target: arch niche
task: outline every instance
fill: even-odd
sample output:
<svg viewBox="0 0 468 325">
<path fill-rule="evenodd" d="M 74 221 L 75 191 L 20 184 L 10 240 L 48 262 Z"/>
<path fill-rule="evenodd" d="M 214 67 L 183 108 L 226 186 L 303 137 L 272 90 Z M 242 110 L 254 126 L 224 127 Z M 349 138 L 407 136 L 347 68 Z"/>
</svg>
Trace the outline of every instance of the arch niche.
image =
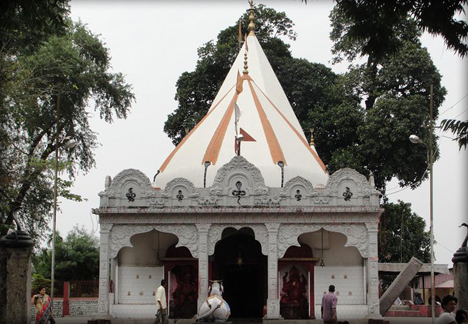
<svg viewBox="0 0 468 325">
<path fill-rule="evenodd" d="M 267 297 L 267 256 L 263 255 L 261 244 L 256 240 L 254 231 L 248 227 L 241 228 L 238 230 L 232 227 L 228 227 L 223 230 L 221 238 L 216 244 L 214 254 L 210 256 L 210 268 L 211 274 L 210 278 L 223 280 L 224 291 L 223 296 L 230 306 L 231 310 L 231 317 L 236 318 L 259 318 L 263 317 L 263 312 Z"/>
</svg>

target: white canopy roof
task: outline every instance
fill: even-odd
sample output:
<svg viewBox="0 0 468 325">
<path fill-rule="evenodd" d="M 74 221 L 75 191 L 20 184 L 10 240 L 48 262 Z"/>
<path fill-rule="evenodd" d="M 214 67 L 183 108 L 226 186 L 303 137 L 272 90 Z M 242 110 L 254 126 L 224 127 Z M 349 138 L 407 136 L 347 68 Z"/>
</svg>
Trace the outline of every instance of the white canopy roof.
<svg viewBox="0 0 468 325">
<path fill-rule="evenodd" d="M 284 92 L 255 35 L 251 32 L 247 38 L 219 91 L 208 113 L 181 142 L 168 157 L 160 168 L 160 172 L 153 185 L 159 188 L 165 188 L 166 184 L 176 178 L 186 178 L 197 187 L 204 187 L 205 162 L 209 161 L 210 165 L 206 170 L 206 187 L 211 186 L 218 170 L 236 155 L 235 147 L 236 131 L 246 133 L 256 141 L 250 141 L 246 135 L 241 143 L 240 154 L 261 171 L 267 186 L 279 187 L 281 183 L 281 169 L 278 164 L 281 160 L 284 164 L 284 183 L 297 176 L 307 179 L 315 186 L 319 184 L 326 184 L 328 177 L 323 163 L 317 154 L 314 147 L 309 145 L 298 120 Z M 235 127 L 236 113 L 235 102 L 238 106 L 241 114 Z"/>
</svg>

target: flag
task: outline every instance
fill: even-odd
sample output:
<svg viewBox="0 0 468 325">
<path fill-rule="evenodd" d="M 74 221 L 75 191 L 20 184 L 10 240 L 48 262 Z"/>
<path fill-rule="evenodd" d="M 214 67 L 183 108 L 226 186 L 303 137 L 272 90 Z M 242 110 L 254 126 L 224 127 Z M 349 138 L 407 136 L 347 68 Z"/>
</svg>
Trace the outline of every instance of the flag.
<svg viewBox="0 0 468 325">
<path fill-rule="evenodd" d="M 240 128 L 240 134 L 243 135 L 243 140 L 241 141 L 247 141 L 256 142 L 256 140 L 244 130 L 245 129 Z"/>
<path fill-rule="evenodd" d="M 235 120 L 236 126 L 240 118 L 241 114 L 241 112 L 239 106 L 238 107 L 237 103 L 234 103 L 235 109 Z"/>
<path fill-rule="evenodd" d="M 236 85 L 236 93 L 239 95 L 243 90 L 243 81 L 239 72 L 238 70 Z"/>
</svg>

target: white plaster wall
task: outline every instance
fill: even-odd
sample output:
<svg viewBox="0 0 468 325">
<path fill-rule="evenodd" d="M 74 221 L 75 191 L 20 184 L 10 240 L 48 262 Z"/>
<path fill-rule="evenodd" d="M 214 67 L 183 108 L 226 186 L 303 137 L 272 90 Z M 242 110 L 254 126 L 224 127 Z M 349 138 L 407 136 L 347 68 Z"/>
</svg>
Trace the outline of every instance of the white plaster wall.
<svg viewBox="0 0 468 325">
<path fill-rule="evenodd" d="M 320 306 L 323 295 L 327 293 L 329 285 L 335 285 L 335 293 L 338 299 L 338 305 L 360 305 L 365 303 L 364 276 L 364 271 L 363 267 L 326 267 L 315 267 L 314 273 L 315 277 L 315 303 Z"/>
<path fill-rule="evenodd" d="M 131 243 L 134 247 L 124 247 L 119 251 L 118 260 L 119 265 L 124 266 L 155 266 L 157 253 L 159 252 L 160 258 L 164 258 L 168 247 L 178 242 L 178 238 L 174 235 L 160 232 L 154 230 L 150 232 L 131 236 Z"/>
<path fill-rule="evenodd" d="M 323 246 L 323 257 L 326 266 L 363 266 L 363 259 L 357 248 L 353 246 L 347 247 L 343 246 L 347 243 L 347 238 L 344 234 L 333 232 L 324 231 Z M 303 234 L 299 236 L 299 242 L 306 244 L 312 248 L 313 256 L 317 258 L 322 258 L 321 239 L 321 231 Z"/>
<path fill-rule="evenodd" d="M 118 287 L 119 304 L 151 304 L 155 306 L 155 295 L 156 289 L 160 286 L 160 282 L 164 275 L 164 267 L 143 267 L 121 266 L 118 271 L 118 281 L 119 289 Z"/>
</svg>

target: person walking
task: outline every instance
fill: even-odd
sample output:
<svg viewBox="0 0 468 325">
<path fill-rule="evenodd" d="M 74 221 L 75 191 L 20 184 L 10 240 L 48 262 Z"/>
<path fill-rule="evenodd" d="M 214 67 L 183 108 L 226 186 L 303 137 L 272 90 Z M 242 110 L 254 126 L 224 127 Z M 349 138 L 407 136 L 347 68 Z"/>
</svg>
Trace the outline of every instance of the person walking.
<svg viewBox="0 0 468 325">
<path fill-rule="evenodd" d="M 337 298 L 334 292 L 335 292 L 335 286 L 330 284 L 329 288 L 329 292 L 325 295 L 324 295 L 322 299 L 321 314 L 323 320 L 325 324 L 336 324 L 337 322 L 337 314 L 336 310 L 337 304 Z"/>
<path fill-rule="evenodd" d="M 166 297 L 165 286 L 165 279 L 161 279 L 161 284 L 158 288 L 156 292 L 156 310 L 157 310 L 155 323 L 158 324 L 168 324 L 167 309 Z"/>
<path fill-rule="evenodd" d="M 450 295 L 446 295 L 442 300 L 441 304 L 444 311 L 439 317 L 437 321 L 438 324 L 455 324 L 457 323 L 455 317 L 454 311 L 455 311 L 458 300 L 455 296 Z"/>
</svg>

